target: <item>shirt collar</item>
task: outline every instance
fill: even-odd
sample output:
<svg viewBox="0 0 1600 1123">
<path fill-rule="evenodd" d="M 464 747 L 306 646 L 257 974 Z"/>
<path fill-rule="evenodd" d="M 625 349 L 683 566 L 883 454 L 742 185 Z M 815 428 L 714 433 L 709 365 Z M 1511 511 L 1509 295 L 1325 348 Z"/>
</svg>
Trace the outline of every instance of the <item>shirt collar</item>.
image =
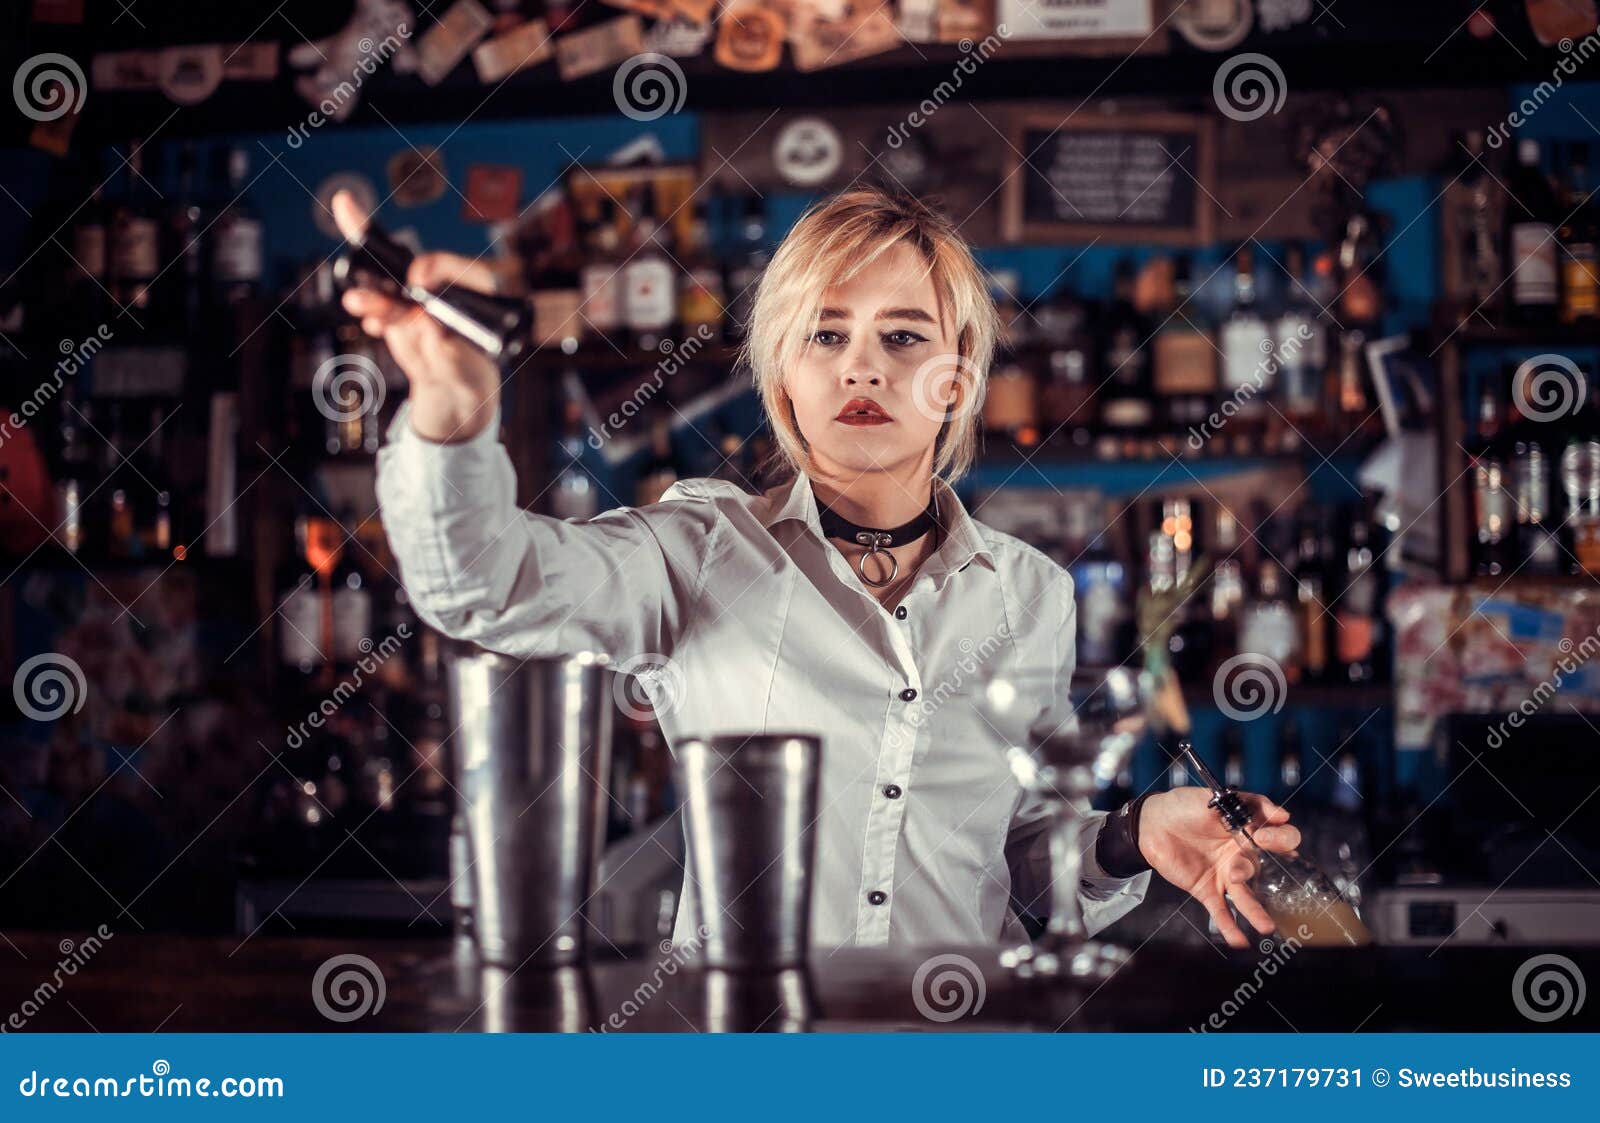
<svg viewBox="0 0 1600 1123">
<path fill-rule="evenodd" d="M 991 569 L 995 567 L 994 556 L 956 493 L 942 477 L 935 477 L 933 483 L 940 521 L 947 533 L 935 554 L 925 564 L 924 571 L 938 578 L 947 573 L 961 570 L 976 557 L 984 558 Z M 768 512 L 761 521 L 769 529 L 784 521 L 795 520 L 802 522 L 819 538 L 824 538 L 820 523 L 819 507 L 809 478 L 801 471 L 790 481 L 767 492 Z"/>
</svg>

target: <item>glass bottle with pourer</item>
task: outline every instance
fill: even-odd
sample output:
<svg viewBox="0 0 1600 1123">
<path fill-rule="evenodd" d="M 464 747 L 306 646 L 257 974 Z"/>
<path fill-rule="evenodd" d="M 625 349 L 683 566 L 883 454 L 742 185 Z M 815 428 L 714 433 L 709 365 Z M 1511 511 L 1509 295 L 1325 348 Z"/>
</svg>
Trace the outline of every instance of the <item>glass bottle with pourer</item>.
<svg viewBox="0 0 1600 1123">
<path fill-rule="evenodd" d="M 1180 687 L 1166 660 L 1165 645 L 1147 642 L 1153 630 L 1145 627 L 1144 610 L 1141 605 L 1141 631 L 1147 638 L 1141 688 L 1146 697 L 1150 727 L 1163 751 L 1186 767 L 1199 784 L 1212 792 L 1210 804 L 1256 871 L 1244 884 L 1276 923 L 1278 939 L 1297 941 L 1299 946 L 1362 947 L 1374 941 L 1354 908 L 1318 866 L 1299 854 L 1265 850 L 1256 843 L 1252 831 L 1253 814 L 1231 782 L 1220 782 L 1195 752 L 1190 737 L 1191 725 Z"/>
</svg>

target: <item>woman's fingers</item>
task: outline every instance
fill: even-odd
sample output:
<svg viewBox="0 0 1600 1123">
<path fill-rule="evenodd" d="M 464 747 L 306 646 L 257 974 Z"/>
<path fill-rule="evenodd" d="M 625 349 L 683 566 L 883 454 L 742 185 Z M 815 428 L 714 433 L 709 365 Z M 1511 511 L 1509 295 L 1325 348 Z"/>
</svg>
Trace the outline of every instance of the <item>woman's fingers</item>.
<svg viewBox="0 0 1600 1123">
<path fill-rule="evenodd" d="M 347 190 L 341 190 L 336 192 L 332 200 L 332 210 L 335 221 L 342 235 L 348 240 L 357 239 L 365 233 L 370 217 L 355 199 L 352 193 Z"/>
<path fill-rule="evenodd" d="M 355 288 L 347 291 L 341 297 L 342 307 L 353 316 L 377 318 L 386 321 L 394 320 L 408 313 L 414 306 L 406 302 L 401 302 L 375 290 L 363 288 Z"/>
<path fill-rule="evenodd" d="M 1234 919 L 1221 892 L 1215 892 L 1199 898 L 1214 922 L 1219 932 L 1230 946 L 1236 948 L 1244 948 L 1249 946 L 1249 941 Z"/>
<path fill-rule="evenodd" d="M 407 277 L 408 283 L 432 290 L 438 290 L 450 285 L 459 285 L 482 293 L 494 293 L 497 287 L 493 271 L 486 262 L 447 252 L 431 252 L 417 255 L 412 262 Z"/>
<path fill-rule="evenodd" d="M 1264 796 L 1252 793 L 1239 793 L 1253 812 L 1255 822 L 1262 824 L 1280 824 L 1289 822 L 1290 815 L 1288 811 Z"/>
<path fill-rule="evenodd" d="M 1252 892 L 1242 883 L 1233 883 L 1228 886 L 1228 895 L 1239 912 L 1263 935 L 1270 935 L 1276 931 L 1276 925 L 1272 918 Z"/>
<path fill-rule="evenodd" d="M 1286 825 L 1262 827 L 1253 832 L 1253 836 L 1258 845 L 1264 849 L 1284 853 L 1292 853 L 1298 848 L 1303 838 L 1297 827 Z"/>
</svg>

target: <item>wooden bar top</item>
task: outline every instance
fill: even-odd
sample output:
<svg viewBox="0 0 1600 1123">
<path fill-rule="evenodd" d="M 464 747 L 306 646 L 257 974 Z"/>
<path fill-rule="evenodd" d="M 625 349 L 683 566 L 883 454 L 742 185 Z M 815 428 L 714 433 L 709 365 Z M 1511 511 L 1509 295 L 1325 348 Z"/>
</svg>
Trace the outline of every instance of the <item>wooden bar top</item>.
<svg viewBox="0 0 1600 1123">
<path fill-rule="evenodd" d="M 1561 953 L 1590 980 L 1600 980 L 1600 948 L 1399 948 L 1228 952 L 1221 949 L 1148 945 L 1110 976 L 1054 983 L 1001 966 L 999 948 L 851 949 L 813 954 L 807 974 L 738 978 L 703 970 L 666 952 L 593 962 L 586 970 L 483 973 L 454 956 L 448 940 L 202 937 L 153 933 L 118 933 L 95 948 L 82 933 L 9 932 L 0 944 L 0 1021 L 9 1032 L 480 1031 L 485 1030 L 651 1032 L 810 1030 L 1207 1031 L 1331 1032 L 1412 1030 L 1508 1031 L 1600 1029 L 1599 1002 L 1548 1023 L 1531 1020 L 1519 1009 L 1512 990 L 1519 969 L 1536 956 Z"/>
</svg>

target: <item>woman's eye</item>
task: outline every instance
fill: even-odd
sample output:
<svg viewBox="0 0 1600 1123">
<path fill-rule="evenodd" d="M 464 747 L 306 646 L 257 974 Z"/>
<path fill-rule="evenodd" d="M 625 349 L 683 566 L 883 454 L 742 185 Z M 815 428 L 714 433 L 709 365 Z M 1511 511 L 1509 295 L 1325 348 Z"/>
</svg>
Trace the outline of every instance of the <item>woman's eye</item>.
<svg viewBox="0 0 1600 1123">
<path fill-rule="evenodd" d="M 813 342 L 826 346 L 832 346 L 841 338 L 838 332 L 827 329 L 823 329 L 814 333 L 812 337 Z"/>
<path fill-rule="evenodd" d="M 927 341 L 925 338 L 914 332 L 904 329 L 899 329 L 886 334 L 884 338 L 895 346 L 904 347 Z"/>
</svg>

